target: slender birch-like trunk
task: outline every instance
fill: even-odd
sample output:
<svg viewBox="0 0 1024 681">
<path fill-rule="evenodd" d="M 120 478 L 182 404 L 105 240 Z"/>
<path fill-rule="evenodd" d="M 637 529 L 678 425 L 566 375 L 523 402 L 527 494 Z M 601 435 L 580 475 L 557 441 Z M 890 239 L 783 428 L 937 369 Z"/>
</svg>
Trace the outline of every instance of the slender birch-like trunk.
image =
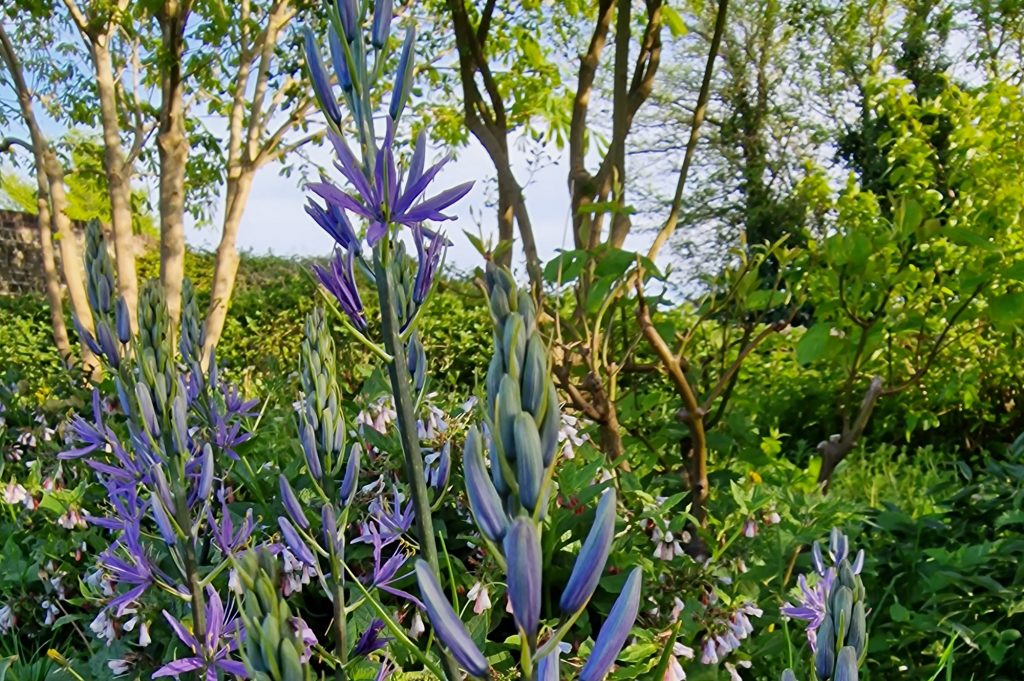
<svg viewBox="0 0 1024 681">
<path fill-rule="evenodd" d="M 61 263 L 74 314 L 85 329 L 92 331 L 92 317 L 86 294 L 84 268 L 77 241 L 66 212 L 67 200 L 64 185 L 64 171 L 48 141 L 42 132 L 34 113 L 31 93 L 25 80 L 23 70 L 9 37 L 0 23 L 0 56 L 9 74 L 17 96 L 22 117 L 29 131 L 37 172 L 42 172 L 45 177 L 49 198 L 49 214 L 52 233 L 56 234 L 61 254 Z M 82 351 L 83 366 L 90 372 L 98 365 L 95 356 L 83 344 Z M 44 250 L 49 240 L 43 242 Z"/>
<path fill-rule="evenodd" d="M 299 126 L 309 106 L 309 101 L 296 104 L 289 116 L 272 132 L 267 127 L 280 102 L 279 95 L 274 95 L 267 103 L 272 64 L 282 31 L 295 15 L 295 8 L 286 0 L 278 0 L 270 8 L 264 29 L 254 37 L 248 30 L 251 9 L 249 0 L 242 0 L 240 4 L 239 58 L 228 128 L 227 177 L 221 239 L 217 248 L 210 302 L 204 327 L 204 355 L 208 357 L 210 349 L 217 345 L 222 334 L 239 266 L 237 239 L 245 209 L 256 173 L 261 167 L 311 138 L 290 145 L 284 143 L 285 132 Z M 250 92 L 254 66 L 255 79 Z"/>
<path fill-rule="evenodd" d="M 165 0 L 159 14 L 162 37 L 161 102 L 157 140 L 160 172 L 159 186 L 160 238 L 160 281 L 164 290 L 172 326 L 176 325 L 180 316 L 185 250 L 184 222 L 185 178 L 189 150 L 184 121 L 185 112 L 183 66 L 185 39 L 184 31 L 192 4 L 187 0 Z"/>
<path fill-rule="evenodd" d="M 103 36 L 93 43 L 91 50 L 96 72 L 104 150 L 103 160 L 111 209 L 111 224 L 115 252 L 118 292 L 126 301 L 133 331 L 137 330 L 137 311 L 138 289 L 135 265 L 135 245 L 133 235 L 131 199 L 131 169 L 123 153 L 114 74 L 107 38 Z"/>
<path fill-rule="evenodd" d="M 57 269 L 52 237 L 49 186 L 44 169 L 37 162 L 36 167 L 37 195 L 37 220 L 46 295 L 50 310 L 54 341 L 59 353 L 66 364 L 71 364 L 72 352 L 63 311 L 63 294 L 61 288 L 60 275 Z"/>
</svg>

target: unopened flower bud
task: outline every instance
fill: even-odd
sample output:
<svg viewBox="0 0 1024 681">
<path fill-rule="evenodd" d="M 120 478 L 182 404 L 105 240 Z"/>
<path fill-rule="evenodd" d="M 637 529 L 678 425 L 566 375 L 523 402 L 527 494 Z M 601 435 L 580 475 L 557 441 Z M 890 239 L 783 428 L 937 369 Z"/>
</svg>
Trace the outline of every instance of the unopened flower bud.
<svg viewBox="0 0 1024 681">
<path fill-rule="evenodd" d="M 536 525 L 528 518 L 520 516 L 513 521 L 503 541 L 503 548 L 508 568 L 508 591 L 515 619 L 520 629 L 528 636 L 534 636 L 539 624 L 541 588 L 541 553 L 540 540 Z"/>
<path fill-rule="evenodd" d="M 465 627 L 446 598 L 428 564 L 421 560 L 416 560 L 415 571 L 420 593 L 430 621 L 438 637 L 450 651 L 457 662 L 472 675 L 479 677 L 487 677 L 489 666 L 486 659 L 473 641 Z"/>
<path fill-rule="evenodd" d="M 400 57 L 391 102 L 389 108 L 389 115 L 392 121 L 398 121 L 409 97 L 412 86 L 414 67 L 413 49 L 415 41 L 415 29 L 411 24 L 407 30 Z"/>
<path fill-rule="evenodd" d="M 598 635 L 590 656 L 580 675 L 580 681 L 599 681 L 604 678 L 620 652 L 636 619 L 639 607 L 642 583 L 642 573 L 640 568 L 634 568 L 614 604 Z"/>
<path fill-rule="evenodd" d="M 371 32 L 371 44 L 378 50 L 385 48 L 390 31 L 390 27 L 393 12 L 392 7 L 392 0 L 375 0 L 373 20 Z"/>
<path fill-rule="evenodd" d="M 286 512 L 291 520 L 298 526 L 308 530 L 310 526 L 309 522 L 305 515 L 304 511 L 293 489 L 285 476 L 282 473 L 279 477 L 279 485 L 282 503 Z"/>
<path fill-rule="evenodd" d="M 482 439 L 477 429 L 473 427 L 468 431 L 463 456 L 464 474 L 467 493 L 474 518 L 484 536 L 496 543 L 503 539 L 508 526 L 508 519 L 497 491 L 488 475 L 484 464 L 482 448 Z"/>
<path fill-rule="evenodd" d="M 616 494 L 613 488 L 604 492 L 596 510 L 594 523 L 580 551 L 570 577 L 560 600 L 560 605 L 563 615 L 570 616 L 584 608 L 592 596 L 604 571 L 611 548 L 614 535 L 616 515 Z"/>
</svg>

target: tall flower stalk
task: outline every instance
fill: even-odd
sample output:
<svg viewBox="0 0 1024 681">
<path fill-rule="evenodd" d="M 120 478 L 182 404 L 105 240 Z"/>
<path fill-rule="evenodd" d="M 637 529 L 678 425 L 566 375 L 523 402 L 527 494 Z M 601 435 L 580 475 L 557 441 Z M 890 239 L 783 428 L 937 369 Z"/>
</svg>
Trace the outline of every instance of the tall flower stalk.
<svg viewBox="0 0 1024 681">
<path fill-rule="evenodd" d="M 494 559 L 505 570 L 512 615 L 519 633 L 519 674 L 526 681 L 549 681 L 559 679 L 559 644 L 586 608 L 604 572 L 615 534 L 616 496 L 613 489 L 605 490 L 596 510 L 595 519 L 560 598 L 558 619 L 550 625 L 540 619 L 543 578 L 542 539 L 559 451 L 560 408 L 550 372 L 547 352 L 537 328 L 535 307 L 528 291 L 518 291 L 509 272 L 488 264 L 486 278 L 495 330 L 495 350 L 487 376 L 485 435 L 474 427 L 468 433 L 463 458 L 466 489 L 473 517 Z M 490 666 L 449 603 L 434 575 L 421 560 L 415 569 L 425 607 L 438 636 L 458 662 L 472 677 L 485 678 Z M 609 672 L 623 646 L 639 610 L 642 574 L 638 567 L 631 572 L 599 633 L 580 675 L 581 681 L 600 681 Z M 491 464 L 488 472 L 485 450 Z"/>
<path fill-rule="evenodd" d="M 867 609 L 865 588 L 860 576 L 864 561 L 863 549 L 850 561 L 848 539 L 842 532 L 834 528 L 830 538 L 828 554 L 834 565 L 826 566 L 821 545 L 816 541 L 812 548 L 812 561 L 820 579 L 810 588 L 804 577 L 799 578 L 803 601 L 796 605 L 788 604 L 780 610 L 784 616 L 807 621 L 807 636 L 813 652 L 814 673 L 816 681 L 856 681 L 867 652 L 868 634 L 866 620 Z M 791 670 L 785 670 L 781 681 L 795 681 L 795 676 Z"/>
<path fill-rule="evenodd" d="M 104 624 L 137 611 L 140 600 L 154 587 L 191 605 L 191 632 L 171 612 L 164 611 L 167 622 L 193 655 L 163 666 L 156 676 L 176 675 L 194 671 L 208 675 L 240 672 L 241 664 L 230 659 L 243 633 L 232 620 L 211 583 L 229 564 L 231 554 L 246 544 L 253 530 L 251 516 L 236 531 L 224 499 L 228 465 L 238 458 L 235 448 L 250 437 L 244 425 L 257 403 L 241 399 L 236 388 L 222 382 L 214 356 L 203 371 L 201 328 L 191 286 L 184 285 L 181 327 L 175 335 L 158 281 L 145 284 L 139 299 L 137 335 L 132 334 L 124 300 L 112 301 L 113 269 L 97 223 L 88 227 L 86 257 L 89 297 L 97 321 L 95 337 L 82 330 L 84 339 L 108 365 L 130 437 L 123 441 L 110 426 L 99 389 L 94 390 L 92 421 L 75 415 L 69 427 L 79 446 L 63 453 L 61 458 L 84 458 L 106 490 L 112 513 L 88 520 L 114 534 L 110 546 L 99 555 L 99 566 L 117 590 L 91 628 L 104 634 L 113 629 Z"/>
<path fill-rule="evenodd" d="M 374 1 L 372 25 L 368 35 L 363 29 L 366 3 L 350 0 L 325 3 L 330 25 L 328 40 L 335 80 L 347 105 L 359 153 L 354 153 L 345 138 L 341 111 L 331 78 L 311 32 L 306 34 L 307 68 L 316 97 L 327 119 L 329 138 L 337 154 L 336 166 L 346 181 L 344 189 L 325 180 L 309 186 L 314 195 L 306 211 L 336 240 L 337 248 L 329 267 L 316 267 L 316 274 L 327 292 L 337 301 L 350 332 L 387 362 L 407 480 L 413 504 L 420 549 L 435 577 L 440 572 L 421 446 L 416 427 L 416 395 L 423 383 L 411 374 L 407 348 L 414 331 L 416 316 L 428 293 L 448 243 L 443 235 L 425 223 L 451 219 L 443 212 L 470 191 L 470 182 L 426 198 L 425 191 L 448 159 L 427 168 L 425 140 L 421 134 L 407 163 L 396 161 L 396 136 L 400 134 L 400 120 L 410 95 L 414 71 L 415 28 L 408 25 L 394 76 L 383 99 L 389 101 L 386 115 L 382 116 L 383 134 L 378 138 L 373 96 L 382 78 L 389 51 L 393 4 L 387 0 Z M 355 272 L 363 272 L 377 296 L 382 316 L 377 334 L 368 324 Z M 414 261 L 407 256 L 402 237 L 412 237 L 418 258 Z M 361 239 L 349 218 L 365 220 L 365 236 Z M 414 369 L 425 372 L 418 352 L 412 356 Z M 455 666 L 449 663 L 448 675 L 455 679 Z M 364 254 L 364 241 L 371 251 L 368 260 Z"/>
<path fill-rule="evenodd" d="M 348 657 L 345 555 L 346 547 L 344 530 L 348 523 L 348 513 L 357 486 L 362 452 L 359 443 L 346 444 L 346 427 L 341 406 L 342 396 L 338 381 L 335 348 L 322 309 L 316 308 L 307 316 L 300 354 L 300 379 L 302 390 L 299 401 L 298 418 L 299 437 L 311 485 L 319 503 L 320 510 L 311 522 L 286 477 L 282 474 L 279 480 L 282 503 L 286 512 L 278 521 L 285 543 L 301 563 L 316 571 L 325 584 L 333 606 L 332 629 L 337 660 L 336 677 L 343 680 Z M 318 555 L 326 562 L 326 570 L 322 569 Z M 312 523 L 319 523 L 319 533 L 314 532 Z"/>
</svg>

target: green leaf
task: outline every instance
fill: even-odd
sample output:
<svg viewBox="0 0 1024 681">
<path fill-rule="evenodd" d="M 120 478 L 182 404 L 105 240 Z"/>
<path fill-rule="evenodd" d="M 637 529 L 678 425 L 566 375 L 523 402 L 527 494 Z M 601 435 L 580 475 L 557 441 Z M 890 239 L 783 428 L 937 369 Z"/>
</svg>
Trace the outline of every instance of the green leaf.
<svg viewBox="0 0 1024 681">
<path fill-rule="evenodd" d="M 593 314 L 597 312 L 604 300 L 608 295 L 617 278 L 615 277 L 604 277 L 595 280 L 588 294 L 586 306 L 588 314 Z"/>
<path fill-rule="evenodd" d="M 1015 292 L 1001 295 L 989 300 L 988 314 L 990 319 L 999 326 L 1012 326 L 1024 321 L 1024 292 Z"/>
<path fill-rule="evenodd" d="M 562 252 L 546 264 L 544 271 L 545 280 L 550 283 L 567 283 L 573 281 L 579 276 L 587 257 L 587 252 L 583 250 L 571 250 Z"/>
<path fill-rule="evenodd" d="M 797 344 L 795 352 L 798 362 L 802 365 L 808 365 L 823 357 L 828 351 L 831 339 L 831 329 L 827 324 L 819 323 L 808 329 Z"/>
<path fill-rule="evenodd" d="M 998 247 L 988 239 L 968 229 L 955 227 L 944 229 L 944 234 L 952 241 L 958 245 L 971 246 L 984 250 L 993 250 Z"/>
<path fill-rule="evenodd" d="M 679 38 L 684 36 L 688 33 L 688 29 L 680 14 L 671 6 L 666 5 L 662 7 L 662 14 L 665 24 L 669 29 L 674 38 Z"/>
<path fill-rule="evenodd" d="M 1015 263 L 1003 272 L 1003 276 L 1010 280 L 1019 281 L 1024 281 L 1024 259 Z"/>
<path fill-rule="evenodd" d="M 889 609 L 889 614 L 893 621 L 898 622 L 907 622 L 910 618 L 910 613 L 905 607 L 898 603 L 893 603 Z"/>
<path fill-rule="evenodd" d="M 896 218 L 902 234 L 909 234 L 914 232 L 922 222 L 924 218 L 924 211 L 920 203 L 913 199 L 906 199 L 900 203 L 897 209 Z"/>
<path fill-rule="evenodd" d="M 636 253 L 617 248 L 609 251 L 601 260 L 595 269 L 595 275 L 599 277 L 609 276 L 615 278 L 621 277 L 636 261 L 637 257 Z"/>
<path fill-rule="evenodd" d="M 471 243 L 476 251 L 482 256 L 485 256 L 487 250 L 483 240 L 479 237 L 474 235 L 467 230 L 463 230 L 464 234 Z"/>
</svg>

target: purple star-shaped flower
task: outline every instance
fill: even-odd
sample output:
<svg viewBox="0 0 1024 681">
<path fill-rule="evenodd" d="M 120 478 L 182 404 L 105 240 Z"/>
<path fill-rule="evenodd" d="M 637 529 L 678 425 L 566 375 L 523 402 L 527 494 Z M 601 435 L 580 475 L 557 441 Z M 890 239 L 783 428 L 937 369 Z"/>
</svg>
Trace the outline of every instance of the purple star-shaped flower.
<svg viewBox="0 0 1024 681">
<path fill-rule="evenodd" d="M 366 331 L 367 323 L 361 298 L 355 278 L 354 267 L 354 250 L 348 250 L 336 249 L 327 268 L 314 263 L 313 268 L 319 281 L 338 302 L 342 310 L 356 328 L 361 331 Z"/>
<path fill-rule="evenodd" d="M 374 619 L 366 630 L 360 637 L 354 649 L 354 654 L 360 656 L 365 656 L 374 651 L 385 648 L 392 639 L 380 635 L 385 625 L 384 621 L 379 619 Z"/>
<path fill-rule="evenodd" d="M 813 586 L 809 585 L 805 575 L 799 575 L 798 584 L 803 598 L 796 604 L 786 603 L 780 610 L 782 615 L 795 619 L 806 621 L 806 634 L 812 650 L 816 650 L 816 634 L 826 615 L 826 604 L 829 592 L 836 576 L 836 568 L 829 568 Z"/>
<path fill-rule="evenodd" d="M 308 188 L 327 202 L 327 214 L 332 208 L 349 211 L 366 219 L 369 223 L 366 238 L 371 247 L 384 236 L 390 223 L 414 228 L 426 220 L 442 221 L 454 218 L 442 212 L 467 194 L 475 183 L 467 182 L 443 191 L 429 198 L 424 198 L 424 191 L 451 157 L 446 157 L 425 171 L 425 137 L 420 133 L 408 171 L 408 177 L 403 180 L 395 161 L 393 146 L 394 125 L 390 121 L 384 141 L 377 154 L 373 179 L 367 178 L 360 163 L 343 139 L 332 133 L 328 133 L 339 159 L 335 165 L 352 187 L 352 192 L 347 192 L 328 182 L 311 183 Z M 333 230 L 325 228 L 328 232 L 333 234 Z"/>
<path fill-rule="evenodd" d="M 217 681 L 219 671 L 243 679 L 248 678 L 244 664 L 239 661 L 230 659 L 230 655 L 236 651 L 244 635 L 244 631 L 239 625 L 237 620 L 224 610 L 222 601 L 215 590 L 209 587 L 207 591 L 206 620 L 206 631 L 201 641 L 177 619 L 165 610 L 163 614 L 179 639 L 194 654 L 190 657 L 180 658 L 165 665 L 155 672 L 151 678 L 175 676 L 192 672 L 203 672 L 207 681 Z"/>
</svg>

